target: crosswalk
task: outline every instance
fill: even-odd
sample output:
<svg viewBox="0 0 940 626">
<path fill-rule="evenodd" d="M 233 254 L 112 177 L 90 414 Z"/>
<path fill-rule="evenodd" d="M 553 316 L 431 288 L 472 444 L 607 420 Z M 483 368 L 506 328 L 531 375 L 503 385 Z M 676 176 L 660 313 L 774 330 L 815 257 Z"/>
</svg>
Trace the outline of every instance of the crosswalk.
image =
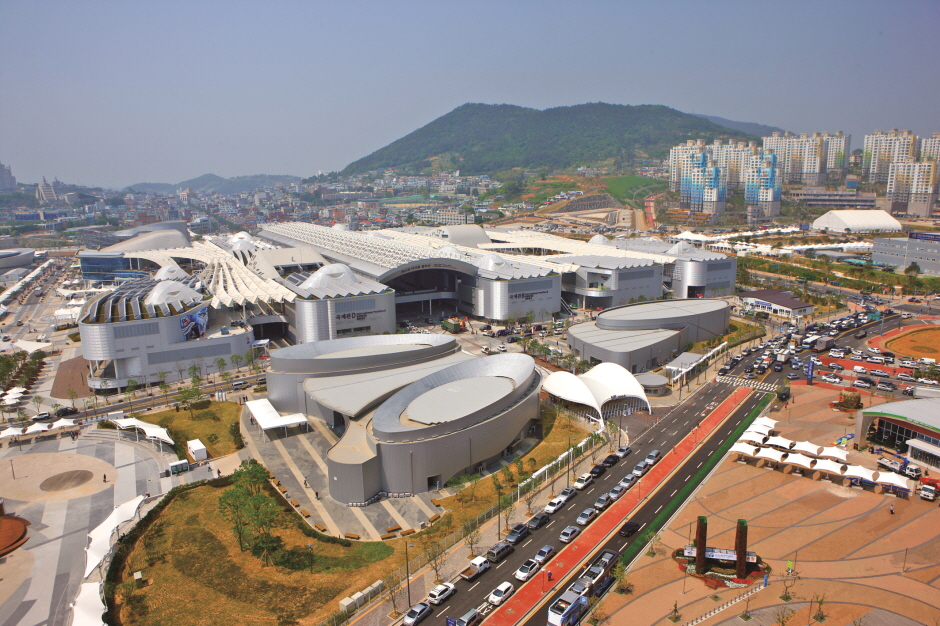
<svg viewBox="0 0 940 626">
<path fill-rule="evenodd" d="M 779 386 L 769 383 L 751 380 L 746 380 L 739 377 L 731 376 L 718 376 L 717 381 L 722 383 L 729 384 L 740 387 L 749 387 L 757 391 L 768 393 L 773 393 L 777 391 L 778 387 Z"/>
</svg>

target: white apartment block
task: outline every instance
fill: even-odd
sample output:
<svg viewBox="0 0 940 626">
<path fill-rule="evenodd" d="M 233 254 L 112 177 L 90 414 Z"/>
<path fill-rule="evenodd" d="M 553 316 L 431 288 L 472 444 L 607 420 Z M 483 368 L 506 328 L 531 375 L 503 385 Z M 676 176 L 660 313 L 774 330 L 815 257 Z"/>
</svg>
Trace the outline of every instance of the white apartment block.
<svg viewBox="0 0 940 626">
<path fill-rule="evenodd" d="M 772 150 L 778 157 L 778 166 L 781 172 L 782 182 L 816 186 L 824 184 L 827 179 L 829 134 L 814 133 L 810 134 L 803 133 L 798 136 L 788 132 L 782 134 L 776 131 L 772 136 L 763 138 L 763 148 Z"/>
<path fill-rule="evenodd" d="M 937 162 L 932 160 L 919 162 L 910 157 L 890 163 L 887 190 L 887 197 L 890 208 L 892 214 L 904 213 L 926 217 L 930 217 L 937 199 L 938 167 Z"/>
<path fill-rule="evenodd" d="M 669 151 L 670 191 L 680 191 L 683 167 L 688 164 L 689 155 L 697 153 L 703 153 L 707 155 L 706 161 L 713 161 L 720 169 L 722 183 L 730 194 L 743 189 L 746 172 L 753 156 L 761 153 L 756 141 L 723 144 L 721 140 L 716 140 L 711 144 L 706 145 L 703 140 L 690 140 L 685 143 L 674 147 Z"/>
<path fill-rule="evenodd" d="M 935 133 L 930 137 L 921 139 L 920 157 L 922 161 L 932 160 L 936 161 L 940 160 L 940 133 Z M 2 178 L 2 172 L 0 172 L 0 178 Z"/>
<path fill-rule="evenodd" d="M 907 130 L 892 130 L 886 133 L 879 129 L 873 134 L 865 136 L 863 169 L 867 174 L 869 182 L 888 182 L 891 164 L 909 158 L 916 158 L 919 150 L 919 138 Z"/>
<path fill-rule="evenodd" d="M 851 154 L 851 135 L 845 134 L 841 131 L 837 131 L 833 136 L 826 132 L 822 133 L 823 140 L 826 144 L 827 160 L 827 170 L 830 175 L 834 175 L 841 177 L 847 170 L 849 158 Z"/>
<path fill-rule="evenodd" d="M 0 164 L 0 192 L 12 191 L 16 191 L 16 179 L 12 176 L 11 166 Z"/>
</svg>

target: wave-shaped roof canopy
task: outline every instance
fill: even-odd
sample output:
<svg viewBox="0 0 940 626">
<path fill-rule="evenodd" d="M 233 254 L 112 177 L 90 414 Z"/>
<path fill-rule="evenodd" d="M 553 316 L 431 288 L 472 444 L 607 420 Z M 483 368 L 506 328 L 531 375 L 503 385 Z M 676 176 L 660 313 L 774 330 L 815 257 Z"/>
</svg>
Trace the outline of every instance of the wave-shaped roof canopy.
<svg viewBox="0 0 940 626">
<path fill-rule="evenodd" d="M 642 386 L 628 370 L 615 363 L 600 363 L 588 372 L 579 376 L 575 376 L 569 372 L 554 372 L 544 380 L 543 389 L 554 396 L 575 403 L 584 405 L 595 410 L 599 419 L 603 416 L 603 406 L 610 401 L 631 398 L 641 400 L 649 411 L 650 406 Z"/>
</svg>

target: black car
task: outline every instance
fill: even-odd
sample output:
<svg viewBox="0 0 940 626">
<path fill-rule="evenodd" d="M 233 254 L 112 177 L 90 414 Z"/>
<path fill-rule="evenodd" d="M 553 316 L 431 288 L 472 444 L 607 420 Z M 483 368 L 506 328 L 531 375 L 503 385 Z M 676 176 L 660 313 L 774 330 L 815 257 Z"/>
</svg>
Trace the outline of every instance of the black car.
<svg viewBox="0 0 940 626">
<path fill-rule="evenodd" d="M 783 363 L 779 362 L 775 362 L 773 366 L 773 371 L 777 372 L 781 372 L 783 369 Z"/>
<path fill-rule="evenodd" d="M 723 375 L 727 374 L 730 370 L 730 368 L 726 366 L 721 368 L 720 368 L 718 372 L 719 375 Z"/>
<path fill-rule="evenodd" d="M 607 468 L 611 468 L 619 462 L 620 459 L 621 458 L 614 454 L 611 454 L 602 461 L 602 465 Z"/>
<path fill-rule="evenodd" d="M 506 542 L 514 545 L 519 543 L 519 542 L 530 534 L 530 529 L 525 523 L 517 523 L 512 529 L 505 539 Z"/>
<path fill-rule="evenodd" d="M 62 407 L 56 410 L 56 417 L 62 417 L 79 413 L 79 409 L 72 407 Z"/>
<path fill-rule="evenodd" d="M 550 519 L 550 515 L 546 513 L 542 512 L 535 515 L 527 522 L 527 525 L 530 530 L 535 530 L 549 523 Z"/>
<path fill-rule="evenodd" d="M 604 465 L 600 464 L 594 466 L 589 472 L 593 478 L 598 478 L 606 472 L 606 468 Z"/>
<path fill-rule="evenodd" d="M 863 330 L 854 334 L 855 339 L 862 339 L 866 337 L 867 337 L 867 332 Z"/>
<path fill-rule="evenodd" d="M 619 531 L 619 535 L 623 537 L 628 537 L 632 535 L 639 530 L 640 526 L 637 522 L 630 521 L 622 525 Z"/>
<path fill-rule="evenodd" d="M 766 366 L 762 365 L 761 365 L 756 368 L 756 374 L 761 375 L 766 374 L 767 370 Z"/>
</svg>

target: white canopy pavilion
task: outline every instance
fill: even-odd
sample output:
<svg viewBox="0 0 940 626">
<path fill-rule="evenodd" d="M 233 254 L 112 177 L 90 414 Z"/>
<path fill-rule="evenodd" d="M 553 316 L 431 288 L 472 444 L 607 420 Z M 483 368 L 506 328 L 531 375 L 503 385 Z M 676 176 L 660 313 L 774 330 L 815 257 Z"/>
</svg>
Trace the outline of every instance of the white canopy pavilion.
<svg viewBox="0 0 940 626">
<path fill-rule="evenodd" d="M 880 485 L 885 485 L 910 491 L 910 487 L 908 485 L 908 480 L 897 474 L 889 472 L 878 472 L 878 477 L 875 482 Z"/>
<path fill-rule="evenodd" d="M 103 626 L 103 622 L 101 616 L 105 612 L 106 608 L 101 598 L 100 588 L 102 583 L 83 583 L 80 587 L 78 595 L 71 604 L 73 617 L 72 616 L 71 626 Z"/>
<path fill-rule="evenodd" d="M 173 446 L 175 442 L 169 435 L 167 430 L 156 425 L 132 418 L 125 418 L 121 419 L 110 419 L 106 420 L 115 424 L 118 428 L 123 430 L 136 429 L 141 431 L 149 439 L 153 441 L 159 441 L 167 444 Z"/>
<path fill-rule="evenodd" d="M 281 416 L 273 406 L 267 399 L 247 401 L 246 406 L 254 420 L 261 430 L 263 435 L 264 431 L 276 428 L 285 428 L 285 435 L 287 427 L 304 424 L 309 431 L 309 423 L 306 417 L 302 414 L 298 413 L 285 416 Z"/>
<path fill-rule="evenodd" d="M 111 514 L 99 525 L 88 534 L 90 542 L 86 548 L 86 564 L 84 576 L 86 579 L 110 551 L 112 535 L 119 525 L 133 518 L 139 506 L 144 501 L 144 496 L 138 496 L 114 508 Z"/>
<path fill-rule="evenodd" d="M 854 478 L 864 480 L 868 482 L 874 483 L 876 482 L 875 477 L 876 472 L 860 466 L 854 465 L 848 465 L 843 475 L 843 476 L 849 478 Z"/>
<path fill-rule="evenodd" d="M 846 451 L 834 446 L 830 446 L 826 447 L 823 447 L 817 456 L 833 458 L 843 462 L 844 464 L 847 460 L 847 453 Z"/>
<path fill-rule="evenodd" d="M 824 472 L 830 475 L 836 475 L 841 476 L 845 468 L 844 464 L 842 464 L 826 459 L 821 459 L 816 461 L 813 470 Z"/>
<path fill-rule="evenodd" d="M 748 456 L 755 457 L 761 448 L 738 440 L 730 449 L 729 452 L 733 452 L 743 454 Z"/>
<path fill-rule="evenodd" d="M 774 436 L 767 439 L 764 445 L 767 445 L 785 449 L 786 450 L 790 450 L 795 442 L 786 438 L 778 436 Z"/>
<path fill-rule="evenodd" d="M 768 437 L 758 432 L 751 431 L 747 431 L 739 438 L 738 442 L 752 442 L 756 444 L 763 444 L 764 440 Z"/>
<path fill-rule="evenodd" d="M 767 459 L 776 462 L 781 462 L 785 453 L 773 449 L 763 448 L 756 454 L 757 458 Z"/>
<path fill-rule="evenodd" d="M 765 427 L 769 429 L 773 429 L 778 421 L 765 417 L 761 417 L 753 421 L 751 428 L 753 429 L 754 426 L 760 426 Z"/>
<path fill-rule="evenodd" d="M 811 458 L 799 453 L 790 453 L 784 462 L 787 464 L 793 464 L 811 470 L 814 459 Z"/>
<path fill-rule="evenodd" d="M 819 452 L 822 448 L 821 446 L 804 441 L 800 441 L 793 444 L 792 450 L 795 452 L 805 453 L 815 457 L 819 456 Z"/>
</svg>

